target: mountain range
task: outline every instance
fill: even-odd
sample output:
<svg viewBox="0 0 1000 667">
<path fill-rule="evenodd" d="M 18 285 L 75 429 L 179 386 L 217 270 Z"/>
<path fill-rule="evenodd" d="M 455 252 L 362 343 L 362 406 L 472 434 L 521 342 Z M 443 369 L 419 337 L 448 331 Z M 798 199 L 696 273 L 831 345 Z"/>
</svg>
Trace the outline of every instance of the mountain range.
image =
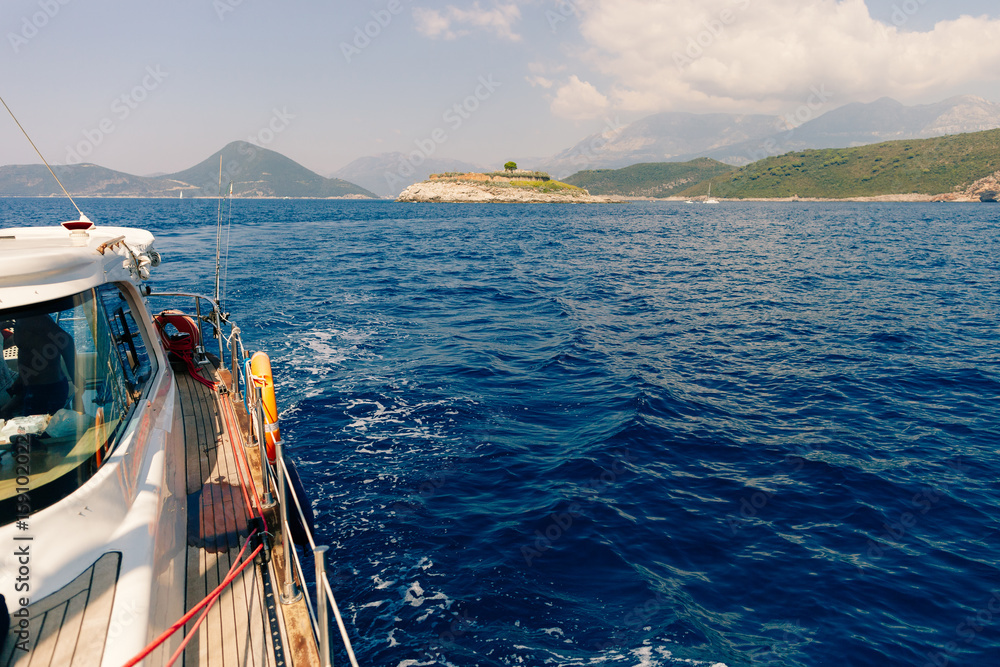
<svg viewBox="0 0 1000 667">
<path fill-rule="evenodd" d="M 1000 105 L 974 96 L 959 96 L 938 103 L 908 106 L 890 98 L 882 98 L 870 103 L 849 103 L 819 115 L 804 104 L 805 112 L 793 114 L 793 118 L 781 116 L 669 112 L 652 115 L 620 128 L 589 136 L 574 146 L 552 157 L 527 166 L 548 171 L 558 178 L 586 169 L 619 168 L 639 163 L 671 161 L 681 162 L 700 157 L 709 157 L 734 166 L 741 166 L 770 156 L 809 149 L 850 147 L 894 140 L 917 139 L 1000 128 Z M 809 119 L 793 127 L 800 116 Z"/>
<path fill-rule="evenodd" d="M 331 176 L 351 181 L 383 197 L 394 198 L 409 185 L 426 180 L 431 174 L 449 172 L 468 172 L 489 171 L 486 167 L 458 160 L 427 158 L 422 160 L 416 166 L 410 156 L 399 152 L 391 152 L 372 156 L 358 158 L 336 172 Z"/>
<path fill-rule="evenodd" d="M 242 141 L 235 141 L 191 168 L 176 173 L 150 177 L 136 176 L 91 164 L 54 166 L 53 170 L 71 193 L 82 196 L 188 197 L 219 196 L 221 168 L 221 189 L 227 193 L 231 182 L 233 195 L 241 197 L 276 197 L 329 198 L 334 197 L 379 198 L 374 193 L 345 180 L 325 178 L 277 152 Z M 43 165 L 16 165 L 0 167 L 0 196 L 48 196 L 61 194 L 60 188 Z"/>
<path fill-rule="evenodd" d="M 789 118 L 777 115 L 667 112 L 651 115 L 624 126 L 606 129 L 549 158 L 515 159 L 522 167 L 545 170 L 561 181 L 582 170 L 617 169 L 642 163 L 683 162 L 705 157 L 733 166 L 742 166 L 768 157 L 813 149 L 846 148 L 895 140 L 921 139 L 1000 128 L 1000 105 L 972 96 L 962 96 L 931 104 L 907 106 L 887 97 L 868 103 L 850 103 L 820 114 L 822 104 L 811 109 L 805 104 Z M 136 176 L 90 164 L 53 167 L 72 193 L 87 196 L 195 197 L 219 195 L 220 160 L 223 190 L 233 183 L 233 195 L 247 197 L 395 197 L 409 185 L 426 179 L 431 173 L 482 171 L 484 167 L 459 160 L 428 158 L 415 162 L 411 154 L 386 153 L 357 159 L 326 178 L 274 151 L 237 140 L 195 166 L 177 173 L 154 176 Z M 0 196 L 47 196 L 61 193 L 43 165 L 0 166 Z M 647 190 L 639 178 L 633 185 Z"/>
</svg>

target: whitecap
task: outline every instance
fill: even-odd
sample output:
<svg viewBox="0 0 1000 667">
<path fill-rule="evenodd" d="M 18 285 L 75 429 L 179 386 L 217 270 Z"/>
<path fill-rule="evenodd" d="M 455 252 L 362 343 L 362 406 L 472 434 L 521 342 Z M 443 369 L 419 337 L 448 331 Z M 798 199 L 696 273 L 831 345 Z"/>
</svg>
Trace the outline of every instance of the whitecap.
<svg viewBox="0 0 1000 667">
<path fill-rule="evenodd" d="M 424 592 L 418 581 L 414 582 L 407 591 L 403 601 L 415 607 L 419 607 L 423 604 L 424 600 L 423 596 Z"/>
</svg>

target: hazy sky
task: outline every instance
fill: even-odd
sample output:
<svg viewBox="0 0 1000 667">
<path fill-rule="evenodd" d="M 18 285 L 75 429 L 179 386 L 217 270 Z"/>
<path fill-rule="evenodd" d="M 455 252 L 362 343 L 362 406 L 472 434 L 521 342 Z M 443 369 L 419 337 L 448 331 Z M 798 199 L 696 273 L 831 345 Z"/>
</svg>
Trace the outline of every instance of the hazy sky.
<svg viewBox="0 0 1000 667">
<path fill-rule="evenodd" d="M 176 171 L 194 165 L 232 140 L 245 139 L 278 151 L 325 175 L 359 157 L 396 150 L 498 165 L 511 157 L 548 156 L 603 128 L 664 110 L 793 113 L 809 104 L 814 115 L 852 101 L 869 101 L 888 95 L 906 103 L 934 102 L 956 94 L 974 94 L 1000 102 L 1000 7 L 995 0 L 493 0 L 446 2 L 430 0 L 319 1 L 233 0 L 173 0 L 158 2 L 101 0 L 0 0 L 0 92 L 52 163 L 84 161 L 136 174 Z M 39 162 L 8 117 L 0 118 L 0 165 Z"/>
</svg>

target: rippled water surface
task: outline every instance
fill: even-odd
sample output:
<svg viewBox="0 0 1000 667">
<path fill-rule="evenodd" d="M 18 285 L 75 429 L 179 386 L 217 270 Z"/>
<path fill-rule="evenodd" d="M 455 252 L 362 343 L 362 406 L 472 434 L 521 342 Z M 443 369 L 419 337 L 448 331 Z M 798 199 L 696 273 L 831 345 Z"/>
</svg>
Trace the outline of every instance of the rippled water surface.
<svg viewBox="0 0 1000 667">
<path fill-rule="evenodd" d="M 987 205 L 827 204 L 421 205 L 382 202 L 236 201 L 233 206 L 226 305 L 249 339 L 272 353 L 286 442 L 313 497 L 322 539 L 332 545 L 336 591 L 363 664 L 376 665 L 1000 665 L 1000 539 L 998 514 L 1000 418 L 998 209 Z M 148 227 L 165 257 L 153 285 L 211 290 L 217 204 L 205 201 L 85 200 L 81 205 L 96 222 Z M 5 224 L 41 224 L 71 217 L 61 200 L 0 200 Z"/>
</svg>

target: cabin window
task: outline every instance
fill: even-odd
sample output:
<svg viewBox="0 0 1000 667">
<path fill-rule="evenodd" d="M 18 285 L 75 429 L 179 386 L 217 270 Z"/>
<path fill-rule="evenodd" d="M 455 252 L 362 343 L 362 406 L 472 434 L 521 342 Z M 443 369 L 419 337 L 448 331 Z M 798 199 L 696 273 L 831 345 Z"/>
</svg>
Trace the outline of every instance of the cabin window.
<svg viewBox="0 0 1000 667">
<path fill-rule="evenodd" d="M 125 382 L 125 387 L 130 401 L 138 400 L 149 380 L 155 374 L 155 361 L 148 353 L 141 331 L 134 318 L 130 304 L 123 292 L 116 285 L 105 285 L 98 289 L 110 328 L 111 339 L 116 349 Z"/>
<path fill-rule="evenodd" d="M 111 454 L 126 429 L 128 419 L 157 369 L 124 292 L 113 284 L 72 296 L 21 308 L 0 310 L 0 328 L 3 334 L 4 359 L 0 369 L 0 519 L 5 524 L 20 516 L 34 512 L 62 499 L 88 480 Z"/>
</svg>

